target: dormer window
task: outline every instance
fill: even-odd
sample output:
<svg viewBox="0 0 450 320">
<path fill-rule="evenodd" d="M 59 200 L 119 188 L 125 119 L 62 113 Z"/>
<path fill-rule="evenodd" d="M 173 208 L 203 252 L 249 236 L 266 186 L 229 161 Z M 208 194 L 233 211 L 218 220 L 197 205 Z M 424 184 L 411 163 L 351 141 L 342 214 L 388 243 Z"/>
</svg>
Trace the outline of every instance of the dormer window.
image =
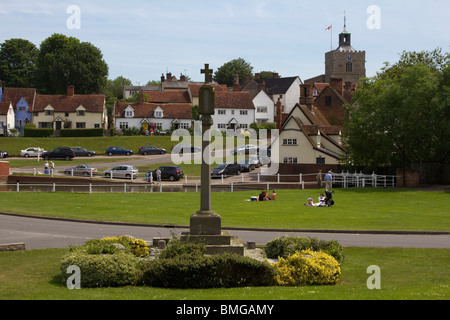
<svg viewBox="0 0 450 320">
<path fill-rule="evenodd" d="M 154 117 L 157 118 L 163 118 L 164 114 L 163 116 L 163 110 L 159 107 L 155 109 L 154 113 Z"/>
<path fill-rule="evenodd" d="M 134 109 L 130 106 L 128 106 L 125 110 L 125 117 L 128 118 L 133 118 L 134 116 Z"/>
</svg>

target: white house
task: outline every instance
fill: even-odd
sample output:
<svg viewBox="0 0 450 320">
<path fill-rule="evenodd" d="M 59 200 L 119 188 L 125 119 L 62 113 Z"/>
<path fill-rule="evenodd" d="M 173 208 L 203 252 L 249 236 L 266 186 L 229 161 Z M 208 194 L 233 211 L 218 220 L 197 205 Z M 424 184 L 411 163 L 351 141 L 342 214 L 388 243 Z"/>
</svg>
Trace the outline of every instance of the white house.
<svg viewBox="0 0 450 320">
<path fill-rule="evenodd" d="M 134 103 L 120 102 L 116 102 L 114 116 L 115 114 L 115 128 L 123 130 L 124 129 L 138 128 L 145 131 L 149 126 L 149 124 L 153 124 L 160 130 L 164 131 L 174 129 L 187 129 L 191 127 L 192 121 L 191 107 L 190 103 L 168 103 L 164 104 L 152 103 L 142 103 L 138 102 Z"/>
<path fill-rule="evenodd" d="M 255 122 L 259 125 L 263 123 L 275 123 L 275 105 L 272 99 L 267 94 L 264 90 L 261 90 L 253 99 L 252 101 L 255 107 Z"/>
<path fill-rule="evenodd" d="M 9 130 L 15 127 L 15 114 L 13 106 L 11 102 L 10 101 L 8 102 L 1 102 L 0 105 L 0 135 L 8 136 L 10 134 Z"/>
<path fill-rule="evenodd" d="M 252 101 L 248 92 L 240 91 L 234 91 L 230 92 L 215 92 L 215 113 L 212 118 L 214 123 L 211 129 L 217 129 L 223 131 L 230 129 L 236 130 L 241 129 L 245 130 L 250 128 L 251 123 L 255 122 L 255 106 Z"/>
</svg>

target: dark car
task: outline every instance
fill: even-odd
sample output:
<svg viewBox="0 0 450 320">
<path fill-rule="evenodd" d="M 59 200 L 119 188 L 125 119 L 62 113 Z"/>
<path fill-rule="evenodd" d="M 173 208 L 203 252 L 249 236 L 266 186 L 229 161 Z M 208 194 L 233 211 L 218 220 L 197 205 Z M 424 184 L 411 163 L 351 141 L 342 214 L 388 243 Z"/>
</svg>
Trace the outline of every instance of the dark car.
<svg viewBox="0 0 450 320">
<path fill-rule="evenodd" d="M 80 147 L 71 147 L 71 148 L 74 152 L 76 157 L 83 156 L 91 157 L 96 155 L 96 152 L 94 151 L 90 151 Z"/>
<path fill-rule="evenodd" d="M 51 151 L 42 153 L 42 157 L 46 160 L 51 159 L 55 159 L 59 158 L 67 160 L 70 160 L 75 157 L 75 155 L 74 151 L 70 148 L 64 148 L 57 148 Z"/>
<path fill-rule="evenodd" d="M 119 146 L 116 146 L 112 147 L 108 147 L 110 148 L 106 149 L 106 153 L 108 156 L 117 155 L 126 155 L 128 156 L 133 154 L 133 151 L 131 150 L 129 150 Z"/>
<path fill-rule="evenodd" d="M 143 155 L 158 154 L 165 154 L 166 152 L 166 150 L 162 148 L 160 148 L 153 146 L 143 146 L 139 148 L 139 153 Z"/>
<path fill-rule="evenodd" d="M 240 164 L 236 163 L 224 163 L 217 165 L 211 172 L 211 177 L 218 177 L 232 175 L 239 175 L 241 172 L 241 168 Z"/>
<path fill-rule="evenodd" d="M 240 163 L 242 173 L 243 172 L 250 172 L 254 170 L 255 170 L 256 167 L 254 163 L 249 159 L 245 159 L 243 163 Z"/>
<path fill-rule="evenodd" d="M 162 166 L 158 168 L 161 172 L 161 180 L 179 181 L 182 177 L 183 179 L 184 174 L 180 166 Z M 157 181 L 157 176 L 156 169 L 148 172 L 149 176 L 151 174 L 153 178 L 153 181 Z"/>
<path fill-rule="evenodd" d="M 201 148 L 197 146 L 186 144 L 178 144 L 172 148 L 172 153 L 178 153 L 183 154 L 184 152 L 189 153 L 193 153 L 200 152 L 201 150 Z"/>
<path fill-rule="evenodd" d="M 5 158 L 7 158 L 9 155 L 10 154 L 6 151 L 1 151 L 0 149 L 0 159 Z"/>
</svg>

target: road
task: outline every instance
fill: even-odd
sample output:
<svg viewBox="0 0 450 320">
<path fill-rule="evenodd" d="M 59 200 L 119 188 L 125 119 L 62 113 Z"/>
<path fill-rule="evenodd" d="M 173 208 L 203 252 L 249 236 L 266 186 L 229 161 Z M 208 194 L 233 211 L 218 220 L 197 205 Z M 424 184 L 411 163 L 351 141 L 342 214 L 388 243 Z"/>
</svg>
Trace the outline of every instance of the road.
<svg viewBox="0 0 450 320">
<path fill-rule="evenodd" d="M 90 239 L 97 239 L 109 236 L 130 235 L 151 243 L 154 237 L 168 237 L 174 233 L 178 235 L 189 230 L 181 228 L 168 228 L 152 226 L 78 222 L 0 214 L 0 244 L 19 243 L 25 243 L 26 249 L 62 248 L 72 245 L 80 245 Z M 381 234 L 325 233 L 280 231 L 230 230 L 229 230 L 230 234 L 240 237 L 244 243 L 252 240 L 258 244 L 264 244 L 273 239 L 284 235 L 288 235 L 319 238 L 325 240 L 336 240 L 345 247 L 349 246 L 362 247 L 383 247 L 426 248 L 450 248 L 450 235 L 412 234 Z"/>
</svg>

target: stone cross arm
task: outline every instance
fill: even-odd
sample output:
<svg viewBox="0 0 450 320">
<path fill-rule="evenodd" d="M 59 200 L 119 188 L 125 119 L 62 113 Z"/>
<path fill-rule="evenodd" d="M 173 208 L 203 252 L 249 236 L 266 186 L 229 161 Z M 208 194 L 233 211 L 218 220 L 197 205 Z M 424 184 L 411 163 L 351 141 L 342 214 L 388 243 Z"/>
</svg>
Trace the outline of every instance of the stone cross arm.
<svg viewBox="0 0 450 320">
<path fill-rule="evenodd" d="M 205 83 L 209 83 L 212 75 L 213 71 L 212 69 L 209 69 L 209 64 L 205 64 L 205 68 L 203 69 L 201 69 L 201 73 L 204 74 L 205 74 Z"/>
</svg>

